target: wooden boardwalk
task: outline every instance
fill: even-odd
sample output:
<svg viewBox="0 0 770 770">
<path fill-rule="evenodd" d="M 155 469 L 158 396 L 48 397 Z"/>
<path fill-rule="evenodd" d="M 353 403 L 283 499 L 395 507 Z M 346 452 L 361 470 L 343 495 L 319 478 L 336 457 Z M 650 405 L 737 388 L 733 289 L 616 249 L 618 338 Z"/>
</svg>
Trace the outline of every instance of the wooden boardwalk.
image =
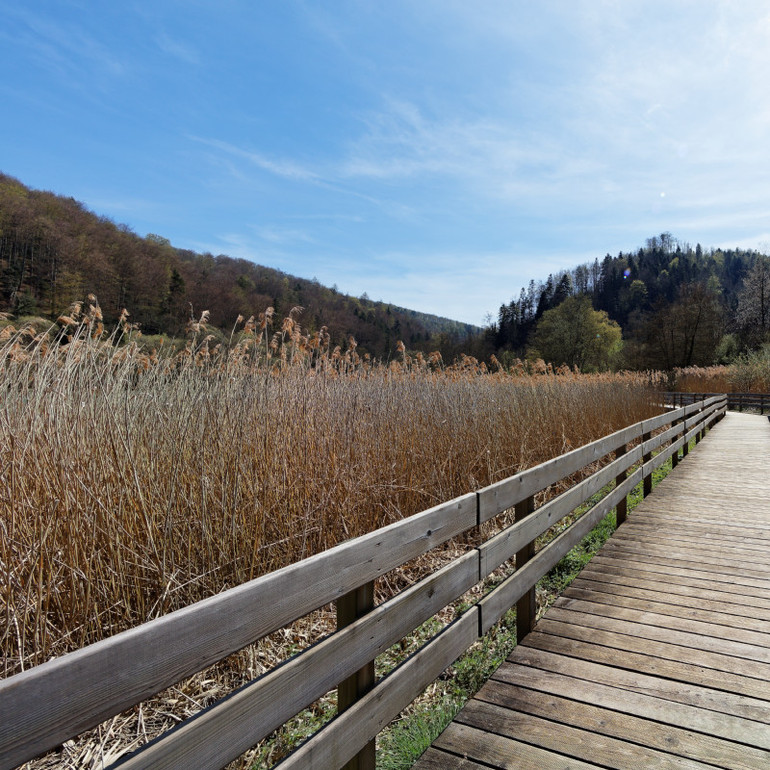
<svg viewBox="0 0 770 770">
<path fill-rule="evenodd" d="M 729 413 L 632 514 L 520 645 L 417 763 L 418 770 L 490 768 L 554 769 L 559 768 L 770 768 L 770 424 L 766 417 Z"/>
</svg>

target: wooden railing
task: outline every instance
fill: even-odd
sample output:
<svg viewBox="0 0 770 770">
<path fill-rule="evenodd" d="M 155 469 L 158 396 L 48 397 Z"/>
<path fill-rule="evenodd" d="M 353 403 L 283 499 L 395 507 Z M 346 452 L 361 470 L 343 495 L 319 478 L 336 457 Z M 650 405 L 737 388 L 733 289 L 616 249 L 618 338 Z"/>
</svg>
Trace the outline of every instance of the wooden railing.
<svg viewBox="0 0 770 770">
<path fill-rule="evenodd" d="M 337 603 L 338 630 L 115 764 L 121 768 L 222 768 L 323 695 L 338 687 L 340 713 L 281 763 L 280 768 L 374 767 L 374 736 L 515 604 L 519 639 L 531 629 L 535 613 L 534 584 L 615 507 L 619 525 L 625 518 L 627 494 L 640 482 L 648 495 L 652 472 L 672 456 L 675 465 L 693 437 L 698 442 L 710 425 L 724 415 L 727 400 L 721 395 L 645 420 L 476 492 L 465 495 L 143 625 L 0 681 L 0 768 L 11 768 L 50 749 L 332 601 Z M 469 532 L 511 508 L 515 511 L 514 523 L 393 598 L 374 607 L 374 580 L 456 536 Z M 515 556 L 517 569 L 387 676 L 375 682 L 374 659 Z M 536 553 L 534 540 L 608 486 L 609 493 Z M 601 460 L 603 467 L 535 510 L 535 494 Z"/>
<path fill-rule="evenodd" d="M 770 410 L 770 393 L 741 393 L 726 393 L 727 400 L 727 408 L 731 410 L 744 411 L 744 409 L 757 411 L 764 416 L 766 409 Z M 664 392 L 666 405 L 681 406 L 690 404 L 723 394 L 709 393 Z"/>
</svg>

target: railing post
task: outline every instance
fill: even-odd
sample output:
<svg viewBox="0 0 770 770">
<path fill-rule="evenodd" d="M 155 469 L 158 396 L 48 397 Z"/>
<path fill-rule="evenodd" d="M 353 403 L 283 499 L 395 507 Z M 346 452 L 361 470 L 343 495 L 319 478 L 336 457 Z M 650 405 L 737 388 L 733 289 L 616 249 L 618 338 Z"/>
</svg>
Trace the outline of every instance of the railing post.
<svg viewBox="0 0 770 770">
<path fill-rule="evenodd" d="M 534 585 L 516 602 L 516 629 L 517 643 L 521 643 L 524 638 L 532 629 L 536 615 L 536 593 Z M 514 512 L 514 520 L 517 522 L 534 512 L 535 506 L 534 496 L 531 496 L 515 505 Z M 515 554 L 515 566 L 517 571 L 535 555 L 535 541 L 531 541 Z"/>
<path fill-rule="evenodd" d="M 627 496 L 618 502 L 616 508 L 616 528 L 626 521 L 627 515 Z M 627 471 L 623 470 L 615 479 L 615 487 L 617 487 L 627 479 Z M 622 446 L 615 450 L 615 457 L 616 459 L 623 456 L 627 451 L 627 445 L 623 444 Z"/>
<path fill-rule="evenodd" d="M 672 455 L 672 469 L 678 466 L 679 459 L 679 450 L 677 449 Z M 674 426 L 678 425 L 682 422 L 681 418 L 672 421 Z M 676 433 L 672 439 L 672 443 L 678 440 L 680 434 Z"/>
<path fill-rule="evenodd" d="M 695 439 L 696 445 L 700 442 L 702 438 L 705 433 L 705 426 L 701 425 L 700 429 L 695 433 Z M 698 416 L 700 420 L 703 410 L 703 406 L 698 411 Z"/>
<path fill-rule="evenodd" d="M 371 581 L 341 597 L 336 601 L 337 623 L 338 630 L 350 624 L 374 608 L 374 582 Z M 367 693 L 373 687 L 375 680 L 375 666 L 373 660 L 338 685 L 338 713 L 341 713 Z M 343 766 L 342 770 L 375 770 L 376 762 L 376 743 L 373 739 L 354 757 Z"/>
<path fill-rule="evenodd" d="M 643 497 L 647 497 L 652 491 L 652 472 L 643 477 Z M 652 459 L 652 452 L 643 454 L 643 464 L 645 464 Z M 650 431 L 642 434 L 642 443 L 643 443 L 651 439 L 651 435 Z"/>
</svg>

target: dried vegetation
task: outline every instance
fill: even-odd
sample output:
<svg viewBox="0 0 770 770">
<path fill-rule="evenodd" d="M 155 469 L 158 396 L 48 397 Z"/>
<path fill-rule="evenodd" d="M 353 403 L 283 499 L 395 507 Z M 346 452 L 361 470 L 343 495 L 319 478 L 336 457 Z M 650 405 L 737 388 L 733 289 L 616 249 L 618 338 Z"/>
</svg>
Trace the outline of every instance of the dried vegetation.
<svg viewBox="0 0 770 770">
<path fill-rule="evenodd" d="M 346 350 L 331 349 L 324 329 L 305 334 L 296 309 L 274 329 L 272 309 L 235 325 L 228 340 L 215 344 L 206 327 L 206 313 L 190 324 L 186 346 L 175 351 L 143 350 L 125 312 L 117 330 L 107 335 L 95 297 L 83 306 L 74 306 L 49 332 L 8 324 L 0 330 L 0 631 L 3 677 L 196 601 L 378 527 L 493 482 L 655 413 L 647 374 L 586 375 L 542 366 L 534 376 L 520 368 L 493 371 L 470 357 L 446 366 L 437 354 L 410 356 L 401 344 L 397 362 L 377 362 L 359 356 L 352 338 Z M 220 669 L 215 683 L 207 673 L 163 698 L 160 710 L 193 709 L 233 684 Z M 256 674 L 300 643 L 289 633 L 241 654 L 237 664 Z M 133 740 L 141 740 L 147 715 L 140 707 L 130 719 Z M 88 748 L 72 749 L 73 766 L 96 766 L 79 761 L 110 728 L 105 726 Z"/>
</svg>

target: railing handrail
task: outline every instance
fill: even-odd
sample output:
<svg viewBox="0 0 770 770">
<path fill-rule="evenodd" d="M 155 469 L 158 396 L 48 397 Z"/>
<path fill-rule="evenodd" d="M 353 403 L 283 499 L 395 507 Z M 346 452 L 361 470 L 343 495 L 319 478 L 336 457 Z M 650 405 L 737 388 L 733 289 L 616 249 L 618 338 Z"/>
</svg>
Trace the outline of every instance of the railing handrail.
<svg viewBox="0 0 770 770">
<path fill-rule="evenodd" d="M 770 393 L 756 392 L 733 392 L 721 394 L 717 393 L 679 391 L 665 391 L 663 395 L 666 402 L 675 406 L 700 401 L 713 396 L 724 395 L 727 399 L 727 409 L 736 408 L 741 412 L 744 408 L 759 409 L 763 416 L 766 408 L 770 409 Z"/>
<path fill-rule="evenodd" d="M 383 574 L 514 507 L 517 521 L 438 571 L 377 607 L 371 607 L 358 619 L 118 762 L 119 767 L 222 767 L 339 683 L 356 675 L 378 655 L 519 553 L 515 572 L 369 692 L 356 695 L 352 705 L 284 761 L 281 767 L 312 766 L 326 768 L 344 764 L 469 646 L 515 604 L 534 594 L 534 584 L 613 508 L 620 505 L 632 488 L 682 448 L 725 414 L 726 398 L 721 394 L 633 425 L 480 490 L 457 498 L 162 617 L 0 681 L 0 768 L 10 768 L 56 746 L 329 602 L 342 602 Z M 610 493 L 535 555 L 534 540 L 613 480 L 617 483 Z M 534 495 L 613 452 L 616 459 L 535 510 Z M 535 604 L 530 601 L 529 616 L 516 619 L 527 630 Z M 640 460 L 643 464 L 626 479 L 627 471 Z M 652 453 L 668 441 L 669 445 L 653 458 Z"/>
</svg>

